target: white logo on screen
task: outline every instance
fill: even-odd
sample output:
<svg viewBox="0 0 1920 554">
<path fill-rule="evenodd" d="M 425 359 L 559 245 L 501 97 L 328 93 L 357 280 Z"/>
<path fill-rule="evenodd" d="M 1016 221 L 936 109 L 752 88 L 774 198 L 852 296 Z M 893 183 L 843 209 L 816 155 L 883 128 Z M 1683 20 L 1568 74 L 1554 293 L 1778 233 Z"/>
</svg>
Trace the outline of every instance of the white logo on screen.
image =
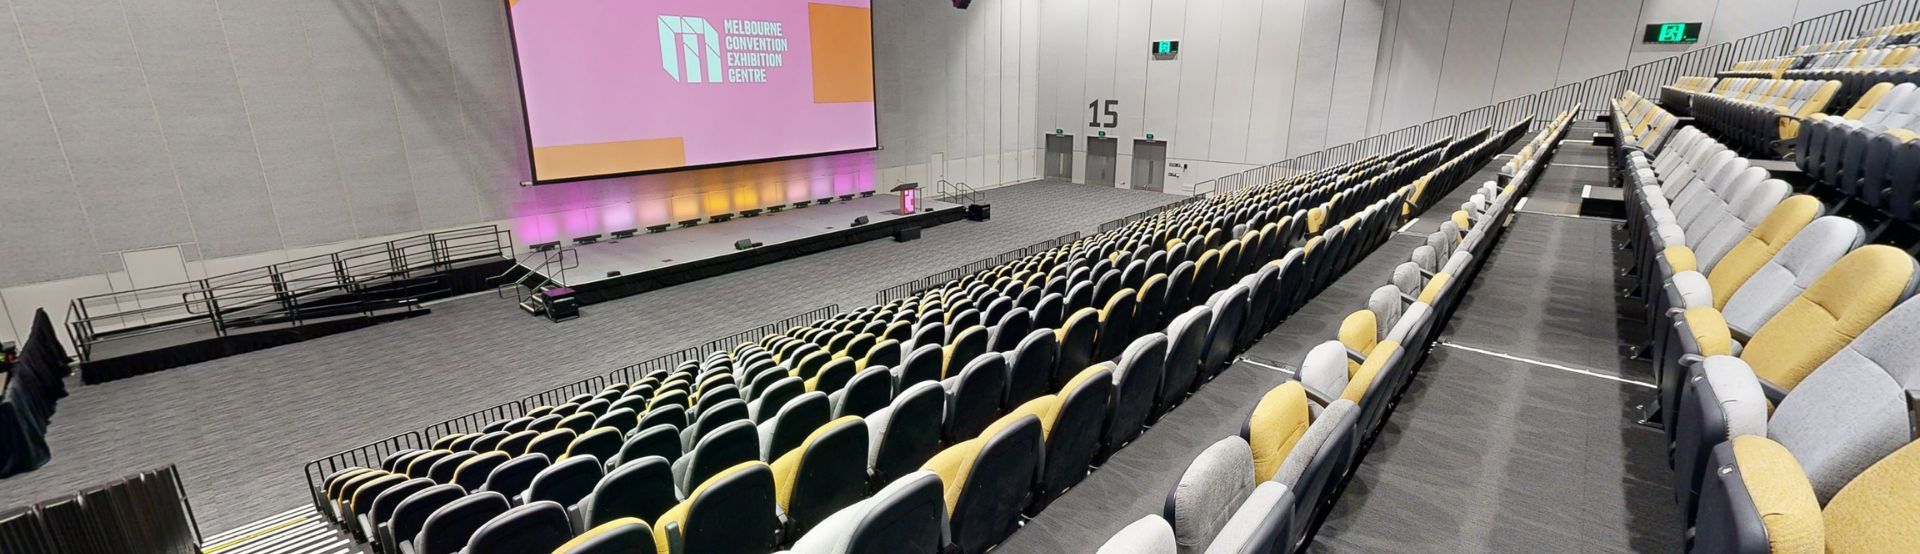
<svg viewBox="0 0 1920 554">
<path fill-rule="evenodd" d="M 661 15 L 657 19 L 663 69 L 677 81 L 691 83 L 722 83 L 719 33 L 705 19 L 697 17 Z"/>
</svg>

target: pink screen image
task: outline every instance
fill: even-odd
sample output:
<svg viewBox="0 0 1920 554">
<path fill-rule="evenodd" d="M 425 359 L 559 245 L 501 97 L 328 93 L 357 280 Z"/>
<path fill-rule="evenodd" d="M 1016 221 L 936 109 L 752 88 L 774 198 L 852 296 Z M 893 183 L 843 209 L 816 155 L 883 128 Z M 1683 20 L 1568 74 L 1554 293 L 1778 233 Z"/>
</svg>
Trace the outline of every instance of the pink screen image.
<svg viewBox="0 0 1920 554">
<path fill-rule="evenodd" d="M 508 0 L 536 181 L 545 182 L 877 148 L 870 0 Z"/>
</svg>

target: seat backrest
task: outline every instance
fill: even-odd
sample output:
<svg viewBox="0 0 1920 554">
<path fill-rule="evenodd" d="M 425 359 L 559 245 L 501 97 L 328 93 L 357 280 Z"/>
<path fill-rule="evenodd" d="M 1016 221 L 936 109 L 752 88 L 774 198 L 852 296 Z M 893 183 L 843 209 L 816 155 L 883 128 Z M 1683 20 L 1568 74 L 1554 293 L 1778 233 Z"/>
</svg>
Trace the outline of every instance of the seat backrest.
<svg viewBox="0 0 1920 554">
<path fill-rule="evenodd" d="M 564 461 L 572 457 L 585 455 L 594 457 L 605 463 L 615 458 L 618 454 L 624 442 L 624 437 L 620 430 L 612 427 L 599 427 L 591 430 L 575 439 L 560 459 Z"/>
<path fill-rule="evenodd" d="M 649 456 L 658 456 L 670 462 L 678 460 L 683 453 L 684 448 L 678 429 L 666 423 L 638 430 L 625 440 L 618 454 L 614 459 L 614 467 Z"/>
<path fill-rule="evenodd" d="M 670 460 L 656 456 L 648 456 L 625 462 L 597 482 L 583 505 L 582 513 L 587 527 L 595 527 L 624 518 L 655 519 L 680 501 L 674 487 Z"/>
<path fill-rule="evenodd" d="M 1172 523 L 1178 551 L 1182 554 L 1205 552 L 1236 509 L 1252 492 L 1257 482 L 1254 477 L 1254 459 L 1248 443 L 1234 435 L 1218 441 L 1204 450 L 1188 465 L 1175 485 L 1167 494 L 1163 517 Z"/>
<path fill-rule="evenodd" d="M 864 416 L 887 406 L 892 398 L 894 387 L 894 377 L 889 368 L 883 365 L 862 370 L 852 379 L 845 388 L 831 396 L 833 403 L 833 417 L 850 415 Z"/>
<path fill-rule="evenodd" d="M 513 508 L 491 519 L 474 532 L 463 554 L 516 554 L 530 552 L 549 552 L 563 545 L 572 538 L 572 530 L 565 510 L 560 504 L 549 501 L 538 501 Z"/>
<path fill-rule="evenodd" d="M 940 449 L 942 438 L 942 428 L 947 401 L 944 389 L 936 382 L 924 382 L 911 385 L 893 400 L 889 406 L 867 417 L 869 440 L 868 464 L 877 482 L 887 482 L 917 468 Z"/>
<path fill-rule="evenodd" d="M 1018 527 L 1021 512 L 1028 506 L 1032 486 L 1042 466 L 1044 439 L 1040 422 L 1029 416 L 998 428 L 995 433 L 960 442 L 936 455 L 923 466 L 941 476 L 949 516 L 951 538 L 963 553 L 984 552 L 1002 540 Z"/>
<path fill-rule="evenodd" d="M 389 521 L 395 511 L 401 503 L 414 494 L 437 485 L 429 479 L 417 478 L 407 480 L 387 488 L 379 493 L 374 499 L 370 509 L 366 512 L 369 520 L 376 525 Z"/>
<path fill-rule="evenodd" d="M 1239 436 L 1250 446 L 1253 463 L 1253 477 L 1258 483 L 1272 479 L 1295 446 L 1306 432 L 1311 422 L 1308 397 L 1300 381 L 1288 381 L 1266 393 L 1243 422 Z"/>
<path fill-rule="evenodd" d="M 510 506 L 506 497 L 494 492 L 482 492 L 465 496 L 442 506 L 429 515 L 413 540 L 414 552 L 421 554 L 456 554 L 466 547 L 476 531 L 491 519 L 508 511 Z"/>
<path fill-rule="evenodd" d="M 1058 348 L 1055 330 L 1050 329 L 1037 329 L 1030 332 L 1014 349 L 1010 363 L 1007 390 L 1007 404 L 1014 405 L 1042 395 L 1051 390 L 1055 382 Z"/>
<path fill-rule="evenodd" d="M 1729 327 L 1741 337 L 1749 336 L 1789 302 L 1799 295 L 1844 255 L 1865 242 L 1865 230 L 1858 224 L 1843 217 L 1830 216 L 1817 219 L 1799 232 L 1747 279 L 1737 290 L 1728 296 L 1722 310 Z"/>
<path fill-rule="evenodd" d="M 704 481 L 682 502 L 661 516 L 654 528 L 657 551 L 667 552 L 670 543 L 681 547 L 676 552 L 768 552 L 772 549 L 779 522 L 776 514 L 774 481 L 770 468 L 761 461 L 746 461 L 725 468 Z"/>
<path fill-rule="evenodd" d="M 1920 301 L 1908 300 L 1878 320 L 1816 368 L 1780 402 L 1766 425 L 1766 434 L 1792 452 L 1823 504 L 1874 462 L 1912 441 L 1907 391 L 1920 390 L 1920 345 L 1913 340 L 1920 332 Z"/>
<path fill-rule="evenodd" d="M 1200 365 L 1208 346 L 1207 339 L 1214 316 L 1210 307 L 1196 306 L 1178 316 L 1168 325 L 1166 334 L 1169 338 L 1166 362 L 1161 383 L 1156 386 L 1156 405 L 1161 411 L 1180 403 L 1182 399 L 1196 387 L 1200 376 Z"/>
<path fill-rule="evenodd" d="M 681 460 L 675 462 L 676 466 L 685 465 L 685 470 L 675 469 L 681 490 L 688 490 L 725 469 L 746 461 L 758 460 L 760 453 L 759 434 L 753 424 L 745 420 L 731 422 L 722 426 L 706 436 Z"/>
<path fill-rule="evenodd" d="M 1803 293 L 1791 301 L 1755 333 L 1740 355 L 1765 382 L 1790 391 L 1815 368 L 1896 305 L 1913 295 L 1920 268 L 1912 257 L 1893 247 L 1882 245 L 1870 245 L 1855 250 L 1839 260 Z"/>
<path fill-rule="evenodd" d="M 798 446 L 771 464 L 777 493 L 776 501 L 786 515 L 789 532 L 802 536 L 831 514 L 862 499 L 868 490 L 866 460 L 869 436 L 865 422 L 859 416 L 845 416 L 819 426 Z"/>
<path fill-rule="evenodd" d="M 758 425 L 760 450 L 758 459 L 766 460 L 777 459 L 788 451 L 800 445 L 815 429 L 832 419 L 832 406 L 827 395 L 819 392 L 809 392 L 786 404 L 771 420 Z"/>
<path fill-rule="evenodd" d="M 1114 369 L 1113 415 L 1109 425 L 1106 443 L 1110 449 L 1116 449 L 1136 437 L 1151 417 L 1161 382 L 1165 375 L 1169 340 L 1164 333 L 1152 333 L 1135 340 L 1126 347 Z"/>
<path fill-rule="evenodd" d="M 604 475 L 604 465 L 598 458 L 589 455 L 569 458 L 549 466 L 534 477 L 526 493 L 528 501 L 539 501 L 544 500 L 556 502 L 564 506 L 573 506 L 592 492 L 594 486 Z"/>
<path fill-rule="evenodd" d="M 466 492 L 457 485 L 443 484 L 422 489 L 400 500 L 394 509 L 391 518 L 387 521 L 391 537 L 396 541 L 413 541 L 430 516 L 441 508 L 454 501 L 467 496 Z"/>
<path fill-rule="evenodd" d="M 460 485 L 467 490 L 477 490 L 482 487 L 493 470 L 510 460 L 511 456 L 504 452 L 496 451 L 490 451 L 476 455 L 465 460 L 455 469 L 451 483 Z"/>
<path fill-rule="evenodd" d="M 999 352 L 989 352 L 975 358 L 962 369 L 957 377 L 947 380 L 949 401 L 947 410 L 948 418 L 946 429 L 948 439 L 953 442 L 975 436 L 996 418 L 1004 405 L 1007 374 L 1007 362 Z"/>
<path fill-rule="evenodd" d="M 500 493 L 509 497 L 517 496 L 530 486 L 535 476 L 550 465 L 550 458 L 543 454 L 528 454 L 515 457 L 495 468 L 488 476 L 481 490 Z"/>
</svg>

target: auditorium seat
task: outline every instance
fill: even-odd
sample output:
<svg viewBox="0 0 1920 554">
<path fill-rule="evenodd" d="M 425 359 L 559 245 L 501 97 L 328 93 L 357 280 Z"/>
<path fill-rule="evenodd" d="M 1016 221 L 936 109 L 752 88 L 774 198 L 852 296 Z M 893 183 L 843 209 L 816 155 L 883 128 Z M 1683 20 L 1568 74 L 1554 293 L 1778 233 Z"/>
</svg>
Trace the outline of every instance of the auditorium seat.
<svg viewBox="0 0 1920 554">
<path fill-rule="evenodd" d="M 576 528 L 592 529 L 626 518 L 637 518 L 641 520 L 653 520 L 680 501 L 674 486 L 670 462 L 664 458 L 649 456 L 624 463 L 610 472 L 595 484 L 592 491 L 577 506 L 572 517 Z"/>
<path fill-rule="evenodd" d="M 419 490 L 401 500 L 395 507 L 391 517 L 379 527 L 379 540 L 388 552 L 403 552 L 402 543 L 411 543 L 430 516 L 443 507 L 466 496 L 467 492 L 455 485 L 438 485 Z M 495 493 L 494 497 L 504 502 L 504 498 Z"/>
<path fill-rule="evenodd" d="M 1213 295 L 1207 303 L 1214 316 L 1209 328 L 1206 353 L 1202 359 L 1199 375 L 1201 381 L 1210 381 L 1227 368 L 1236 352 L 1236 342 L 1240 328 L 1247 319 L 1251 291 L 1245 286 L 1234 284 Z"/>
<path fill-rule="evenodd" d="M 1112 411 L 1103 443 L 1106 451 L 1101 454 L 1102 459 L 1139 436 L 1151 416 L 1168 357 L 1168 340 L 1165 334 L 1153 333 L 1134 340 L 1116 362 L 1105 362 L 1099 365 L 1111 373 L 1113 382 Z"/>
<path fill-rule="evenodd" d="M 1181 404 L 1197 385 L 1200 375 L 1200 365 L 1209 345 L 1207 339 L 1213 318 L 1213 311 L 1205 305 L 1195 307 L 1173 318 L 1166 331 L 1169 340 L 1163 378 L 1156 387 L 1154 413 L 1156 417 Z"/>
<path fill-rule="evenodd" d="M 1920 471 L 1920 442 L 1909 442 L 1867 468 L 1838 491 L 1823 507 L 1789 448 L 1759 435 L 1743 435 L 1715 447 L 1710 465 L 1714 469 L 1703 490 L 1700 509 L 1692 539 L 1696 551 L 1753 552 L 1908 552 L 1920 547 L 1920 526 L 1912 525 L 1911 514 L 1920 509 L 1920 482 L 1912 477 Z"/>
<path fill-rule="evenodd" d="M 512 499 L 517 506 L 540 501 L 551 501 L 559 503 L 563 508 L 571 508 L 590 493 L 597 482 L 605 476 L 605 468 L 599 460 L 591 456 L 581 456 L 558 462 L 542 470 L 534 477 L 526 491 Z"/>
<path fill-rule="evenodd" d="M 863 498 L 868 490 L 868 474 L 866 465 L 868 430 L 863 420 L 857 416 L 845 416 L 818 426 L 795 448 L 775 460 L 771 465 L 776 491 L 776 500 L 786 520 L 785 528 L 789 538 L 802 536 L 830 514 Z"/>
<path fill-rule="evenodd" d="M 650 456 L 659 456 L 670 463 L 679 459 L 683 452 L 678 430 L 667 423 L 638 430 L 626 439 L 617 455 L 609 465 L 613 467 Z"/>
<path fill-rule="evenodd" d="M 1675 449 L 1675 472 L 1696 487 L 1715 444 L 1737 435 L 1761 435 L 1782 443 L 1793 454 L 1822 502 L 1873 461 L 1911 440 L 1909 391 L 1920 390 L 1920 377 L 1912 360 L 1914 330 L 1920 327 L 1920 301 L 1907 300 L 1873 323 L 1807 374 L 1804 380 L 1776 402 L 1767 394 L 1765 380 L 1740 358 L 1717 356 L 1706 360 L 1681 405 Z"/>
<path fill-rule="evenodd" d="M 874 495 L 835 512 L 815 526 L 814 531 L 800 537 L 789 552 L 796 554 L 936 554 L 948 544 L 946 509 L 939 476 L 927 470 L 906 475 L 881 489 Z"/>
<path fill-rule="evenodd" d="M 515 457 L 495 468 L 488 476 L 483 486 L 473 492 L 496 492 L 510 498 L 520 496 L 531 484 L 534 477 L 550 466 L 549 458 L 543 454 L 528 454 Z"/>
<path fill-rule="evenodd" d="M 836 418 L 849 415 L 864 416 L 888 405 L 892 398 L 895 384 L 895 379 L 888 366 L 876 366 L 860 371 L 848 382 L 847 386 L 829 396 L 832 406 L 832 415 Z"/>
<path fill-rule="evenodd" d="M 565 453 L 558 459 L 563 462 L 572 457 L 584 455 L 594 457 L 599 460 L 606 461 L 612 460 L 617 457 L 624 442 L 621 432 L 617 429 L 612 427 L 600 427 L 592 430 L 576 438 L 567 448 Z"/>
<path fill-rule="evenodd" d="M 912 385 L 894 399 L 890 405 L 866 417 L 869 435 L 868 466 L 875 484 L 885 483 L 918 467 L 940 450 L 943 443 L 943 426 L 948 401 L 944 389 L 937 383 L 927 382 Z"/>
<path fill-rule="evenodd" d="M 691 425 L 680 432 L 683 446 L 690 449 L 703 438 L 720 427 L 731 423 L 749 420 L 745 403 L 736 398 L 715 404 L 708 409 L 696 413 L 696 418 Z"/>
<path fill-rule="evenodd" d="M 1176 551 L 1182 554 L 1208 552 L 1209 547 L 1220 534 L 1235 511 L 1252 493 L 1257 483 L 1267 482 L 1255 478 L 1255 460 L 1247 442 L 1239 437 L 1229 437 L 1212 444 L 1188 464 L 1174 487 L 1167 493 L 1163 518 L 1172 522 Z"/>
<path fill-rule="evenodd" d="M 764 460 L 777 459 L 802 443 L 813 430 L 833 419 L 833 409 L 827 395 L 817 392 L 809 392 L 788 403 L 772 418 L 757 427 L 760 449 L 757 459 Z"/>
<path fill-rule="evenodd" d="M 363 540 L 371 542 L 379 540 L 381 528 L 389 521 L 400 504 L 414 494 L 436 486 L 431 480 L 417 478 L 405 481 L 387 488 L 375 496 L 370 507 L 351 527 L 354 533 Z"/>
<path fill-rule="evenodd" d="M 1007 383 L 1007 364 L 1004 357 L 998 353 L 988 352 L 974 358 L 957 374 L 941 382 L 949 398 L 945 431 L 948 442 L 957 442 L 976 435 L 1001 414 Z"/>
<path fill-rule="evenodd" d="M 513 508 L 489 520 L 475 531 L 466 548 L 460 551 L 464 554 L 513 554 L 531 552 L 549 552 L 561 546 L 574 536 L 565 512 L 558 503 L 547 501 L 539 501 Z"/>
<path fill-rule="evenodd" d="M 695 447 L 673 463 L 676 487 L 682 491 L 689 491 L 697 484 L 725 469 L 747 461 L 759 460 L 761 451 L 759 440 L 759 435 L 752 423 L 745 421 L 734 421 L 722 426 L 702 439 Z"/>
<path fill-rule="evenodd" d="M 662 554 L 656 547 L 651 527 L 642 519 L 632 518 L 621 518 L 595 527 L 575 537 L 554 550 L 553 554 Z"/>
<path fill-rule="evenodd" d="M 756 423 L 761 423 L 771 419 L 783 407 L 794 399 L 807 392 L 804 382 L 796 377 L 784 377 L 768 385 L 764 391 L 750 402 L 748 406 L 749 419 Z"/>
<path fill-rule="evenodd" d="M 975 438 L 959 442 L 936 455 L 922 467 L 940 476 L 949 515 L 950 536 L 956 551 L 962 554 L 979 554 L 993 547 L 1016 529 L 1032 496 L 1032 487 L 1043 465 L 1044 440 L 1040 422 L 1031 415 L 1006 422 L 998 422 Z"/>
<path fill-rule="evenodd" d="M 657 552 L 719 552 L 757 554 L 773 551 L 779 522 L 773 473 L 766 463 L 756 461 L 745 461 L 719 471 L 703 481 L 682 501 L 663 514 L 652 527 Z"/>
<path fill-rule="evenodd" d="M 921 382 L 936 382 L 941 379 L 944 368 L 944 351 L 941 343 L 934 342 L 925 344 L 918 344 L 897 370 L 895 391 L 904 391 Z"/>
<path fill-rule="evenodd" d="M 453 482 L 455 472 L 462 463 L 476 455 L 473 451 L 459 451 L 441 457 L 434 461 L 433 465 L 428 469 L 426 477 L 436 482 L 447 483 Z"/>
<path fill-rule="evenodd" d="M 959 375 L 968 363 L 989 351 L 989 332 L 986 327 L 976 324 L 966 327 L 949 327 L 957 330 L 955 337 L 945 346 L 942 379 L 947 379 Z"/>
<path fill-rule="evenodd" d="M 1130 289 L 1120 289 L 1108 296 L 1099 312 L 1099 322 L 1094 349 L 1094 359 L 1104 360 L 1120 356 L 1123 350 L 1131 339 L 1130 333 L 1134 327 L 1133 320 L 1136 304 L 1137 291 Z"/>
<path fill-rule="evenodd" d="M 1007 405 L 1015 405 L 1040 396 L 1053 388 L 1056 371 L 1057 346 L 1054 329 L 1036 329 L 1030 333 L 1010 352 L 1009 373 L 1007 384 Z"/>
<path fill-rule="evenodd" d="M 1057 371 L 1050 382 L 1056 384 L 1064 381 L 1070 373 L 1091 365 L 1098 359 L 1095 357 L 1097 336 L 1099 331 L 1099 311 L 1092 308 L 1082 308 L 1073 312 L 1062 326 L 1056 330 L 1056 340 L 1059 350 L 1056 362 Z"/>
<path fill-rule="evenodd" d="M 445 504 L 428 516 L 413 539 L 400 543 L 400 553 L 405 554 L 457 554 L 466 547 L 476 531 L 488 521 L 508 511 L 511 507 L 507 499 L 498 493 L 482 492 L 465 496 Z"/>
</svg>

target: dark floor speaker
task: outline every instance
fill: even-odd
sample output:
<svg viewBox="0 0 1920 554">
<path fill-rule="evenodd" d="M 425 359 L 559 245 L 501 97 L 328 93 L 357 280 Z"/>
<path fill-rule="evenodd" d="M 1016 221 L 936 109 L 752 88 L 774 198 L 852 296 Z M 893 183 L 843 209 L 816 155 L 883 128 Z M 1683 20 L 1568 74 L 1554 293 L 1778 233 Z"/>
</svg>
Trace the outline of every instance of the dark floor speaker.
<svg viewBox="0 0 1920 554">
<path fill-rule="evenodd" d="M 976 221 L 985 221 L 991 219 L 991 210 L 989 204 L 972 204 L 967 207 L 967 216 L 969 220 Z"/>
<path fill-rule="evenodd" d="M 920 239 L 922 228 L 915 226 L 902 228 L 896 231 L 894 235 L 895 242 L 905 242 Z"/>
</svg>

